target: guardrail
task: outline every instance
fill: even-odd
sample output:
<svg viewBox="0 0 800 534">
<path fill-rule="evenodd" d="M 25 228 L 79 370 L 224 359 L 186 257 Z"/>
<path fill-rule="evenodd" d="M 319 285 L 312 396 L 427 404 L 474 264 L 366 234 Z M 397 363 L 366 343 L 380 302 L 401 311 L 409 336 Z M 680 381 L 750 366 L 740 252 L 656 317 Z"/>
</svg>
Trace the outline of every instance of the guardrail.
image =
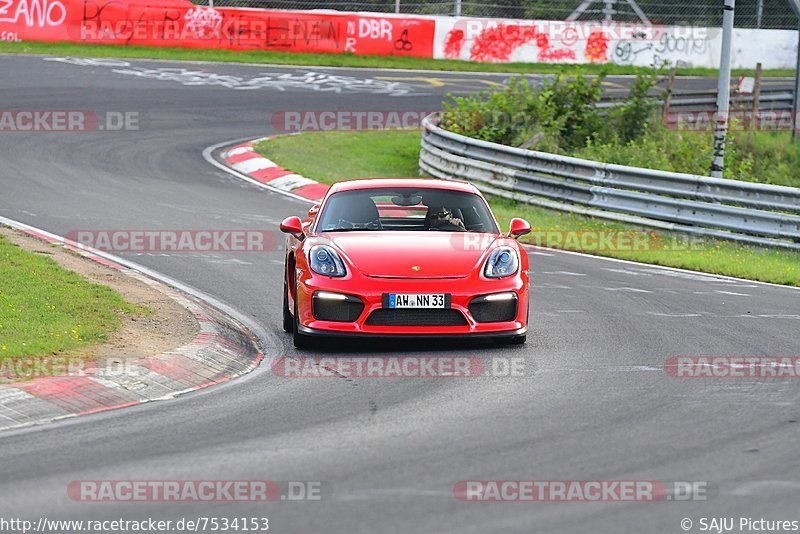
<svg viewBox="0 0 800 534">
<path fill-rule="evenodd" d="M 424 118 L 419 166 L 422 171 L 439 178 L 469 180 L 485 192 L 553 209 L 583 214 L 665 230 L 737 241 L 749 244 L 800 250 L 800 188 L 761 184 L 617 165 L 516 148 L 470 138 L 439 128 L 437 114 Z"/>
<path fill-rule="evenodd" d="M 712 91 L 690 91 L 675 93 L 670 97 L 669 106 L 669 111 L 680 111 L 687 108 L 694 109 L 716 109 L 716 90 Z M 757 111 L 777 111 L 793 109 L 794 91 L 790 89 L 769 89 L 760 91 L 757 104 Z M 754 95 L 731 93 L 731 105 L 732 109 L 752 110 L 756 104 Z M 605 98 L 595 106 L 600 109 L 606 109 L 614 107 L 626 102 L 627 95 Z M 664 101 L 662 96 L 652 95 L 662 105 Z"/>
</svg>

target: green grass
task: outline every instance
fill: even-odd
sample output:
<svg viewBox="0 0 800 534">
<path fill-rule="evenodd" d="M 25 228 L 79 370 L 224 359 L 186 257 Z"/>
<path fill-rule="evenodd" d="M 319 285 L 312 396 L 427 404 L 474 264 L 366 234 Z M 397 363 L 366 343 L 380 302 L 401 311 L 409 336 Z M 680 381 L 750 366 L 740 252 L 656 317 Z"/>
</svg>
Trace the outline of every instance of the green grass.
<svg viewBox="0 0 800 534">
<path fill-rule="evenodd" d="M 62 42 L 50 43 L 28 42 L 19 43 L 3 42 L 0 46 L 0 53 L 39 54 L 66 56 L 102 57 L 221 62 L 232 62 L 305 66 L 402 69 L 502 73 L 558 73 L 567 71 L 573 74 L 597 74 L 604 72 L 610 75 L 633 74 L 648 72 L 650 68 L 612 65 L 564 65 L 544 63 L 480 63 L 458 60 L 449 60 L 388 56 L 359 56 L 351 54 L 317 54 L 262 51 L 203 50 L 184 48 L 168 48 L 137 46 L 98 45 Z M 683 76 L 716 76 L 718 70 L 707 68 L 677 68 L 677 74 Z M 776 77 L 793 76 L 794 71 L 789 69 L 764 70 L 764 77 Z M 733 75 L 745 74 L 752 75 L 752 70 L 734 70 Z"/>
<path fill-rule="evenodd" d="M 62 268 L 53 260 L 43 255 L 23 250 L 0 234 L 0 345 L 0 359 L 8 357 L 60 355 L 75 356 L 71 351 L 107 341 L 109 334 L 121 326 L 120 314 L 143 314 L 150 310 L 127 303 L 120 294 L 109 287 L 93 283 L 75 273 Z"/>
<path fill-rule="evenodd" d="M 619 141 L 590 145 L 571 151 L 561 151 L 571 156 L 617 164 L 708 176 L 710 164 L 709 154 L 713 153 L 713 133 L 694 131 L 677 132 L 655 124 L 648 134 L 624 144 Z M 790 132 L 742 131 L 730 133 L 726 149 L 726 162 L 724 176 L 731 179 L 794 187 L 800 187 L 800 144 L 792 141 Z"/>
<path fill-rule="evenodd" d="M 558 212 L 489 195 L 488 199 L 501 225 L 505 228 L 512 217 L 522 217 L 530 221 L 534 232 L 523 241 L 624 259 L 788 285 L 800 286 L 800 254 L 786 251 L 749 247 L 730 242 L 689 240 L 682 236 L 653 232 L 632 226 L 574 214 Z M 406 177 L 418 175 L 419 131 L 392 130 L 388 131 L 312 132 L 275 138 L 256 145 L 256 150 L 280 165 L 313 179 L 330 184 L 344 179 L 374 177 Z M 580 243 L 569 242 L 564 236 L 572 232 L 574 236 L 585 232 L 589 235 L 636 236 L 647 240 L 648 246 L 628 246 L 622 250 L 600 249 L 589 242 L 590 248 L 581 248 Z M 543 233 L 548 231 L 555 232 L 561 243 L 548 239 L 542 240 Z"/>
<path fill-rule="evenodd" d="M 376 130 L 361 132 L 317 132 L 283 136 L 261 143 L 256 148 L 259 152 L 297 173 L 327 184 L 332 184 L 347 178 L 382 177 L 413 177 L 419 175 L 418 159 L 421 135 L 419 130 Z M 313 157 L 309 157 L 309 146 L 313 146 Z"/>
</svg>

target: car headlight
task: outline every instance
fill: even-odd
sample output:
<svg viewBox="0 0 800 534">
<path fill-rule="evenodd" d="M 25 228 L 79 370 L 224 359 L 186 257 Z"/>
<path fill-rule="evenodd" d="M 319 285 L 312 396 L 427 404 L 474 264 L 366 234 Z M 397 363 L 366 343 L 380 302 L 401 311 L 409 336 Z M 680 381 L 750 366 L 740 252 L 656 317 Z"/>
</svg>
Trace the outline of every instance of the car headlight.
<svg viewBox="0 0 800 534">
<path fill-rule="evenodd" d="M 344 277 L 347 273 L 344 264 L 336 251 L 330 247 L 325 245 L 316 245 L 310 249 L 310 264 L 311 270 L 318 274 L 331 277 Z"/>
<path fill-rule="evenodd" d="M 519 259 L 516 251 L 510 247 L 499 247 L 491 253 L 485 264 L 484 271 L 485 276 L 491 278 L 502 278 L 515 274 L 519 265 Z"/>
</svg>

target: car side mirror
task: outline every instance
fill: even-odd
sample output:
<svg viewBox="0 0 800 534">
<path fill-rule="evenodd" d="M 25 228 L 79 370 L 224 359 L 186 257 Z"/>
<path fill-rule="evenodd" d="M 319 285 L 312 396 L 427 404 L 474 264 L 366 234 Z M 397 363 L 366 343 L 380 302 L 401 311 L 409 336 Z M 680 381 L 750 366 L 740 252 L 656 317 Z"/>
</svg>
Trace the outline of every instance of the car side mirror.
<svg viewBox="0 0 800 534">
<path fill-rule="evenodd" d="M 524 219 L 520 218 L 513 218 L 510 223 L 510 227 L 509 231 L 508 236 L 515 239 L 518 239 L 522 236 L 531 233 L 531 227 L 529 223 Z"/>
<path fill-rule="evenodd" d="M 305 236 L 303 232 L 302 223 L 298 216 L 290 216 L 283 220 L 280 226 L 281 232 L 293 235 L 295 237 L 300 240 L 303 240 Z"/>
<path fill-rule="evenodd" d="M 308 217 L 312 219 L 319 213 L 320 205 L 321 204 L 314 204 L 308 211 Z"/>
</svg>

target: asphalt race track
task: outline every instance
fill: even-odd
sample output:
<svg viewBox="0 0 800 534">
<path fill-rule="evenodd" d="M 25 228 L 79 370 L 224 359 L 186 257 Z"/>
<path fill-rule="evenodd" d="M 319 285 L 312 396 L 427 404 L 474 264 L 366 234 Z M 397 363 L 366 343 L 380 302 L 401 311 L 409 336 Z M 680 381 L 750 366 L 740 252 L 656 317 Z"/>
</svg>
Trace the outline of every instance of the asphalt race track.
<svg viewBox="0 0 800 534">
<path fill-rule="evenodd" d="M 275 376 L 266 362 L 255 372 L 231 383 L 173 400 L 0 434 L 0 516 L 60 519 L 176 519 L 201 516 L 270 518 L 270 531 L 282 533 L 680 532 L 682 518 L 739 517 L 798 520 L 800 387 L 794 379 L 686 379 L 667 376 L 663 367 L 668 356 L 800 356 L 800 294 L 797 290 L 550 251 L 531 254 L 533 293 L 528 342 L 525 346 L 451 345 L 333 346 L 332 352 L 365 355 L 462 355 L 486 358 L 525 358 L 525 377 L 457 379 L 288 379 Z M 0 56 L 2 109 L 139 112 L 139 130 L 115 132 L 0 132 L 0 215 L 60 234 L 89 229 L 274 229 L 285 216 L 304 213 L 308 204 L 246 184 L 205 162 L 200 154 L 209 145 L 273 133 L 271 113 L 293 110 L 363 110 L 436 109 L 446 91 L 481 89 L 489 75 L 435 74 L 436 79 L 469 79 L 438 84 L 382 78 L 425 78 L 431 74 L 128 61 L 128 65 L 79 65 L 37 57 Z M 266 253 L 120 254 L 205 292 L 252 318 L 264 328 L 267 357 L 299 356 L 280 327 L 282 250 Z M 321 480 L 326 497 L 318 502 L 232 503 L 80 503 L 67 497 L 66 485 L 75 480 L 183 480 Z M 705 481 L 712 490 L 707 501 L 642 503 L 464 503 L 453 497 L 457 481 L 489 479 Z M 311 69 L 326 76 L 319 90 L 299 81 Z"/>
</svg>

